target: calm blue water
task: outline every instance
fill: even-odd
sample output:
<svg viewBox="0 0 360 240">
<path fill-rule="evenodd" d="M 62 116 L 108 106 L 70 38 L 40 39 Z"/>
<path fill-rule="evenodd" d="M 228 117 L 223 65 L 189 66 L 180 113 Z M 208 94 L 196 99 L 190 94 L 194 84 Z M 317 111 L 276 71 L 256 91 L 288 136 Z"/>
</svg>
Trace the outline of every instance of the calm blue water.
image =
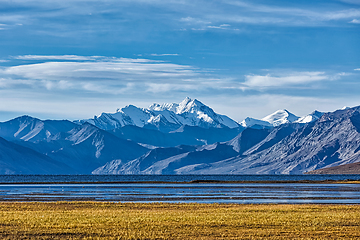
<svg viewBox="0 0 360 240">
<path fill-rule="evenodd" d="M 54 182 L 90 182 L 94 183 L 99 182 L 134 182 L 138 181 L 163 182 L 188 182 L 196 180 L 228 181 L 293 181 L 308 180 L 312 181 L 333 180 L 345 180 L 349 179 L 354 180 L 360 180 L 360 175 L 0 175 L 0 183 L 11 183 L 18 182 L 16 183 L 37 182 L 43 183 Z"/>
<path fill-rule="evenodd" d="M 188 202 L 211 203 L 238 203 L 242 204 L 277 203 L 289 203 L 302 204 L 307 203 L 360 204 L 360 184 L 309 183 L 187 183 L 196 180 L 235 181 L 291 181 L 308 180 L 312 181 L 333 180 L 360 180 L 360 175 L 199 175 L 166 175 L 140 175 L 34 175 L 0 175 L 0 201 L 72 201 L 76 200 L 85 201 L 156 202 Z"/>
<path fill-rule="evenodd" d="M 253 204 L 266 203 L 292 203 L 296 204 L 303 203 L 360 204 L 360 184 L 254 184 L 217 184 L 201 183 L 194 184 L 160 183 L 127 183 L 125 184 L 0 184 L 0 201 L 72 201 L 76 200 L 83 201 L 105 201 L 128 202 L 187 202 L 210 203 L 238 203 L 242 204 L 249 203 Z"/>
</svg>

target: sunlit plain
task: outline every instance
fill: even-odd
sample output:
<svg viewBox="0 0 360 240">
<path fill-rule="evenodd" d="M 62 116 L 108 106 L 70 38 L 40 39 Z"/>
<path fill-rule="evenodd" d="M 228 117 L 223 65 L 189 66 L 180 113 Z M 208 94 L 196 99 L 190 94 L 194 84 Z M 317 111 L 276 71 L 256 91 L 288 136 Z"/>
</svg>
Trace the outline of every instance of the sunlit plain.
<svg viewBox="0 0 360 240">
<path fill-rule="evenodd" d="M 119 203 L 97 202 L 10 202 L 1 202 L 0 207 L 0 239 L 64 239 L 75 238 L 90 239 L 94 238 L 115 239 L 250 239 L 258 238 L 277 239 L 299 238 L 306 239 L 337 239 L 342 238 L 355 239 L 360 237 L 360 205 L 249 205 L 227 204 L 189 204 L 167 203 Z"/>
</svg>

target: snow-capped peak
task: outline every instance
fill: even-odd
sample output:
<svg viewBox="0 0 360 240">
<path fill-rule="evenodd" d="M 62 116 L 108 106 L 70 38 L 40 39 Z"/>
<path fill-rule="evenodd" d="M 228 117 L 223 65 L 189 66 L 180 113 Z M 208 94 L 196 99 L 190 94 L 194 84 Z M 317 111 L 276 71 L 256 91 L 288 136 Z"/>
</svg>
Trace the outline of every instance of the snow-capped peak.
<svg viewBox="0 0 360 240">
<path fill-rule="evenodd" d="M 265 117 L 260 120 L 259 119 L 249 118 L 249 117 L 240 122 L 240 125 L 244 127 L 250 127 L 254 128 L 254 126 L 259 127 L 265 127 L 278 126 L 282 124 L 289 123 L 303 123 L 303 124 L 315 121 L 319 119 L 324 113 L 316 110 L 311 113 L 307 115 L 302 117 L 298 117 L 287 110 L 285 109 L 283 110 L 279 110 Z"/>
<path fill-rule="evenodd" d="M 80 123 L 84 122 L 88 122 L 97 126 L 100 128 L 108 130 L 127 125 L 134 125 L 139 127 L 143 127 L 146 125 L 153 125 L 157 128 L 165 131 L 174 130 L 184 125 L 204 127 L 204 128 L 213 127 L 221 128 L 225 126 L 231 128 L 239 127 L 238 123 L 226 116 L 217 114 L 213 110 L 196 99 L 192 99 L 187 97 L 180 103 L 167 103 L 161 104 L 155 103 L 146 108 L 139 108 L 133 105 L 129 105 L 121 109 L 117 109 L 116 113 L 104 113 L 93 119 L 83 120 L 79 121 Z"/>
<path fill-rule="evenodd" d="M 176 108 L 176 114 L 182 114 L 186 112 L 192 112 L 200 110 L 201 107 L 205 106 L 205 105 L 196 99 L 193 99 L 193 100 L 188 97 L 186 97 Z"/>
<path fill-rule="evenodd" d="M 297 123 L 307 123 L 315 121 L 321 117 L 324 113 L 322 112 L 320 112 L 316 110 L 315 111 L 307 115 L 302 117 L 295 121 Z"/>
<path fill-rule="evenodd" d="M 188 97 L 186 97 L 183 101 L 178 104 L 179 103 L 162 103 L 164 104 L 155 103 L 149 106 L 147 109 L 151 111 L 165 111 L 167 110 L 173 112 L 177 114 L 181 114 L 185 112 L 189 112 L 196 108 L 196 110 L 201 107 L 205 105 L 196 99 L 192 99 Z"/>
<path fill-rule="evenodd" d="M 279 110 L 261 119 L 262 120 L 268 122 L 274 126 L 278 126 L 282 124 L 295 122 L 295 121 L 299 119 L 299 117 L 291 113 L 285 109 L 283 110 Z"/>
</svg>

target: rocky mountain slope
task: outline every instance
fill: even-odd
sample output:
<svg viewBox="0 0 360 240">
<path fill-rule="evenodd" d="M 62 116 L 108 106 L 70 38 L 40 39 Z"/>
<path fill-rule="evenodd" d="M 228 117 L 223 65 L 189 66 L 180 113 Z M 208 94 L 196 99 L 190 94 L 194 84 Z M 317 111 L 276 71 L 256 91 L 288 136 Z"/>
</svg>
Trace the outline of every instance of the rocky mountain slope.
<svg viewBox="0 0 360 240">
<path fill-rule="evenodd" d="M 60 133 L 69 131 L 78 125 L 67 120 L 42 120 L 28 116 L 21 116 L 6 122 L 0 123 L 0 136 L 8 140 L 20 140 L 34 142 L 40 141 L 48 139 L 55 138 Z"/>
<path fill-rule="evenodd" d="M 25 155 L 29 149 L 39 157 L 59 163 L 69 167 L 69 172 L 59 169 L 59 173 L 66 173 L 89 174 L 96 168 L 114 159 L 121 159 L 125 161 L 131 160 L 144 154 L 149 150 L 132 141 L 119 138 L 88 123 L 80 125 L 67 121 L 41 120 L 27 116 L 23 116 L 0 124 L 0 136 L 12 142 L 17 146 L 21 145 Z M 56 173 L 56 168 L 48 169 L 49 164 L 39 168 L 39 174 L 45 172 Z M 10 159 L 18 157 L 14 152 L 13 156 L 9 155 Z M 16 167 L 21 170 L 23 166 L 20 165 Z M 35 170 L 31 173 L 37 173 Z"/>
<path fill-rule="evenodd" d="M 249 127 L 232 140 L 224 143 L 218 143 L 197 148 L 188 152 L 179 154 L 176 152 L 171 156 L 156 162 L 145 169 L 136 169 L 137 173 L 146 174 L 248 174 L 297 174 L 325 167 L 335 166 L 360 161 L 360 107 L 343 110 L 339 110 L 333 113 L 325 113 L 319 120 L 307 124 L 293 123 L 283 124 L 272 129 L 256 129 L 256 133 L 248 133 Z M 117 173 L 136 172 L 129 166 L 123 166 Z M 96 174 L 107 172 L 96 170 Z M 142 161 L 138 158 L 137 162 Z"/>
<path fill-rule="evenodd" d="M 356 162 L 356 163 L 345 164 L 343 165 L 332 167 L 328 167 L 311 171 L 310 172 L 306 172 L 306 174 L 360 174 L 360 162 Z"/>
<path fill-rule="evenodd" d="M 240 133 L 243 129 L 242 127 L 234 128 L 222 127 L 224 128 L 200 128 L 202 127 L 183 125 L 177 130 L 166 133 L 157 130 L 137 127 L 138 126 L 128 125 L 123 127 L 107 131 L 110 133 L 120 138 L 132 140 L 132 141 L 143 144 L 158 147 L 174 147 L 180 145 L 202 145 L 211 144 L 217 142 L 222 142 L 229 141 Z"/>
<path fill-rule="evenodd" d="M 37 152 L 33 150 L 16 144 L 8 141 L 0 137 L 0 174 L 73 174 L 77 172 L 67 165 Z"/>
</svg>

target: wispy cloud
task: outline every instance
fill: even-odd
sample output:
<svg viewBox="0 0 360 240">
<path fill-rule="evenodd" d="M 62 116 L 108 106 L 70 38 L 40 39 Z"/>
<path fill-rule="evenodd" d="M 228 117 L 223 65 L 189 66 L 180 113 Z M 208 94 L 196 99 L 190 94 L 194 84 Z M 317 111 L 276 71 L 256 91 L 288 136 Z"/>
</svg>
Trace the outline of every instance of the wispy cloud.
<svg viewBox="0 0 360 240">
<path fill-rule="evenodd" d="M 223 5 L 215 6 L 212 8 L 205 8 L 195 15 L 180 19 L 188 24 L 192 23 L 194 30 L 219 29 L 215 27 L 225 23 L 228 23 L 235 26 L 235 28 L 241 24 L 262 25 L 295 26 L 335 26 L 345 20 L 346 23 L 355 18 L 360 17 L 360 9 L 352 8 L 340 5 L 331 7 L 331 5 L 321 5 L 317 6 L 298 4 L 298 7 L 288 6 L 285 4 L 278 6 L 274 4 L 260 4 L 253 1 L 243 1 L 225 0 Z M 231 6 L 231 8 L 223 6 Z"/>
<path fill-rule="evenodd" d="M 87 61 L 91 60 L 95 60 L 104 57 L 96 56 L 86 56 L 68 55 L 19 55 L 21 56 L 16 56 L 12 57 L 15 59 L 22 60 L 73 60 L 77 61 L 82 60 L 87 60 Z"/>
<path fill-rule="evenodd" d="M 356 71 L 360 71 L 360 68 L 356 68 L 358 69 L 353 69 Z"/>
<path fill-rule="evenodd" d="M 338 79 L 341 76 L 346 75 L 346 73 L 340 73 L 333 75 L 328 75 L 324 72 L 289 72 L 283 71 L 285 72 L 267 74 L 265 75 L 246 75 L 244 84 L 246 87 L 244 88 L 256 88 L 260 89 L 269 88 L 278 88 L 310 84 L 310 83 L 322 81 L 329 81 Z"/>
<path fill-rule="evenodd" d="M 120 62 L 129 63 L 134 62 L 132 63 L 138 62 L 136 63 L 157 62 L 162 62 L 162 61 L 146 59 L 142 59 L 138 58 L 139 59 L 125 58 L 108 57 L 102 56 L 89 56 L 69 55 L 21 55 L 17 56 L 13 56 L 12 59 L 25 60 L 31 61 L 34 60 L 48 61 L 53 60 L 59 60 L 80 61 L 92 61 L 113 62 Z"/>
<path fill-rule="evenodd" d="M 202 69 L 192 66 L 142 58 L 121 58 L 98 56 L 56 55 L 25 55 L 12 57 L 17 60 L 32 61 L 36 59 L 37 63 L 29 63 L 0 68 L 0 76 L 3 88 L 20 88 L 45 89 L 51 91 L 69 91 L 73 90 L 112 94 L 134 94 L 143 92 L 152 93 L 162 93 L 174 91 L 181 92 L 201 92 L 214 91 L 218 92 L 235 91 L 248 89 L 256 90 L 289 88 L 295 86 L 308 86 L 313 83 L 336 80 L 348 74 L 344 73 L 329 74 L 323 71 L 291 71 L 287 70 L 275 71 L 270 71 L 266 74 L 248 74 L 244 76 L 245 82 L 238 78 L 217 75 L 216 71 Z"/>
<path fill-rule="evenodd" d="M 173 54 L 168 53 L 164 54 L 149 54 L 152 56 L 179 56 L 179 54 Z"/>
<path fill-rule="evenodd" d="M 335 11 L 331 12 L 327 12 L 324 14 L 318 14 L 318 15 L 320 19 L 322 18 L 325 20 L 333 20 L 350 19 L 356 17 L 360 17 L 360 10 L 358 9 L 345 9 L 347 10 Z"/>
<path fill-rule="evenodd" d="M 33 60 L 40 60 L 44 62 L 18 65 L 0 68 L 0 77 L 2 77 L 3 86 L 11 88 L 21 87 L 42 88 L 53 91 L 60 90 L 78 90 L 103 93 L 114 94 L 126 93 L 131 94 L 142 91 L 149 92 L 164 92 L 174 90 L 181 90 L 201 88 L 216 88 L 221 87 L 220 82 L 215 82 L 214 77 L 204 70 L 187 65 L 183 65 L 166 62 L 147 59 L 116 58 L 95 56 L 59 55 L 61 56 L 49 55 L 27 55 L 13 57 L 16 59 L 32 61 Z M 66 61 L 57 61 L 59 60 L 68 60 Z"/>
<path fill-rule="evenodd" d="M 243 1 L 236 1 L 230 0 L 225 2 L 229 3 L 228 4 L 244 8 L 254 13 L 259 12 L 261 13 L 272 14 L 273 17 L 284 20 L 291 21 L 288 23 L 304 22 L 302 23 L 310 22 L 336 20 L 347 19 L 355 17 L 360 16 L 360 10 L 352 8 L 345 8 L 340 10 L 335 8 L 329 9 L 320 6 L 315 8 L 310 5 L 299 7 L 295 7 L 279 6 L 268 4 L 269 5 L 260 4 L 256 4 Z"/>
<path fill-rule="evenodd" d="M 218 29 L 224 29 L 229 30 L 231 25 L 227 24 L 222 24 L 218 26 L 207 26 L 207 28 Z"/>
<path fill-rule="evenodd" d="M 353 20 L 348 23 L 360 24 L 360 20 L 358 19 L 353 19 Z"/>
<path fill-rule="evenodd" d="M 187 16 L 189 17 L 183 17 L 179 20 L 187 24 L 195 25 L 193 24 L 202 25 L 206 25 L 211 24 L 211 22 L 207 20 L 205 20 L 198 18 L 191 17 Z"/>
</svg>

